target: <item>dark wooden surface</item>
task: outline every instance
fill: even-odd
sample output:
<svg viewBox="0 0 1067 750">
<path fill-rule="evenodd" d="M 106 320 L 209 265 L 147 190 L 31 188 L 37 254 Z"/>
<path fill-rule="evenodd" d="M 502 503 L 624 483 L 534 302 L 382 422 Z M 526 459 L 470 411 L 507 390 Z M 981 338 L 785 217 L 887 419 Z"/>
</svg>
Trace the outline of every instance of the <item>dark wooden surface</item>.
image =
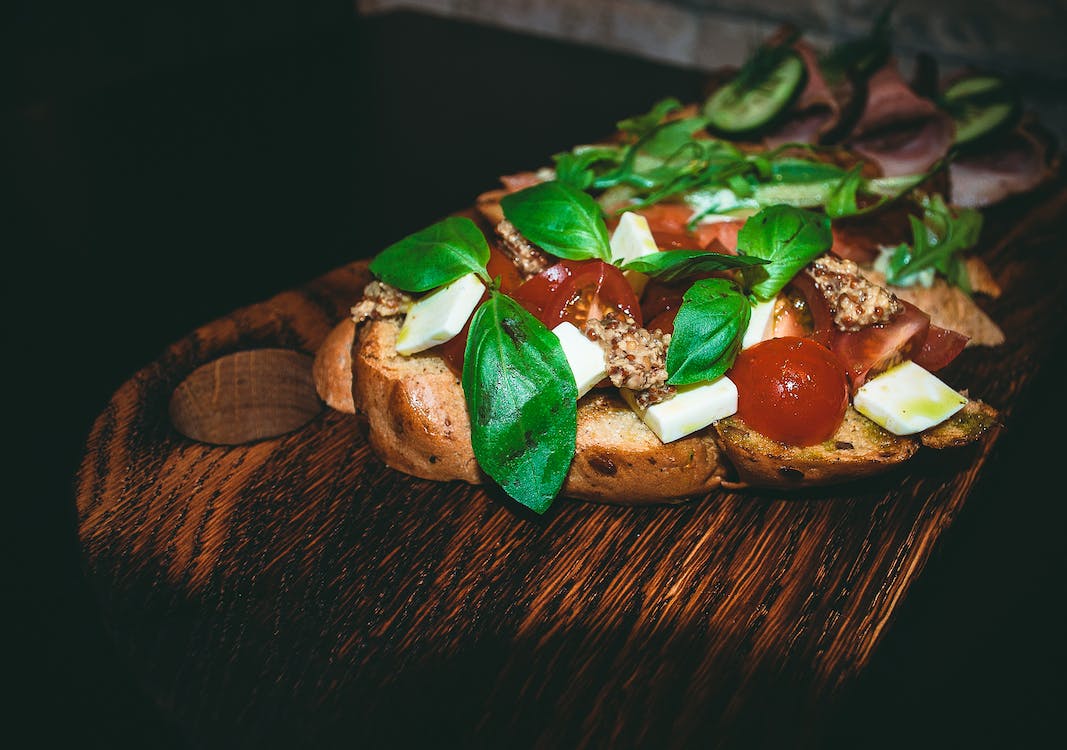
<svg viewBox="0 0 1067 750">
<path fill-rule="evenodd" d="M 283 437 L 236 448 L 199 445 L 176 433 L 166 414 L 171 394 L 181 379 L 202 365 L 234 351 L 279 346 L 312 353 L 369 279 L 362 262 L 209 324 L 179 342 L 120 389 L 94 424 L 76 485 L 79 531 L 89 566 L 120 644 L 151 692 L 185 724 L 215 739 L 335 738 L 351 732 L 380 742 L 560 746 L 694 745 L 712 736 L 728 747 L 818 740 L 823 715 L 866 666 L 888 621 L 960 510 L 995 442 L 995 433 L 975 449 L 923 454 L 914 463 L 882 480 L 793 495 L 779 492 L 716 493 L 681 507 L 629 508 L 560 501 L 542 519 L 521 511 L 496 493 L 412 479 L 391 471 L 373 456 L 352 417 L 332 412 Z M 991 308 L 1010 342 L 996 351 L 969 350 L 945 377 L 1001 407 L 1005 426 L 1012 428 L 1013 395 L 1026 388 L 1062 327 L 1065 190 L 999 212 L 985 232 L 988 258 L 1005 293 Z M 783 680 L 792 686 L 788 705 L 778 705 Z M 1038 296 L 1031 292 L 1049 279 L 1058 280 Z M 777 722 L 765 720 L 769 704 L 776 706 Z"/>
<path fill-rule="evenodd" d="M 473 730 L 521 744 L 542 735 L 569 746 L 584 737 L 610 737 L 618 715 L 618 744 L 733 735 L 840 747 L 1037 742 L 1057 727 L 1064 651 L 1052 611 L 1063 589 L 1058 446 L 1043 435 L 1062 424 L 1062 265 L 1055 233 L 1027 234 L 1033 243 L 995 253 L 1004 280 L 1020 282 L 995 310 L 1019 335 L 996 361 L 968 359 L 958 373 L 982 375 L 982 394 L 1010 405 L 1009 419 L 990 453 L 918 464 L 900 477 L 833 496 L 720 498 L 664 512 L 565 504 L 543 521 L 513 512 L 501 499 L 378 473 L 381 484 L 338 468 L 367 458 L 344 418 L 330 414 L 296 435 L 250 449 L 207 449 L 186 445 L 167 429 L 156 400 L 181 372 L 232 344 L 310 347 L 340 303 L 332 294 L 298 295 L 238 314 L 229 340 L 214 322 L 208 339 L 182 338 L 196 327 L 314 278 L 460 206 L 501 172 L 525 168 L 667 93 L 685 97 L 696 76 L 631 60 L 428 19 L 401 16 L 353 28 L 323 29 L 283 44 L 19 110 L 21 205 L 31 241 L 7 279 L 9 298 L 36 314 L 13 330 L 16 353 L 56 363 L 36 371 L 34 395 L 13 404 L 26 436 L 14 455 L 30 480 L 19 486 L 26 520 L 12 536 L 20 564 L 9 567 L 22 700 L 19 717 L 44 746 L 73 738 L 87 746 L 280 745 L 292 740 L 453 739 Z M 91 422 L 102 411 L 133 432 L 93 433 L 89 453 L 129 437 L 131 463 L 87 464 L 83 476 L 109 478 L 71 486 Z M 203 494 L 193 475 L 130 472 L 123 466 L 172 465 L 203 465 L 219 488 L 241 487 L 251 502 Z M 442 170 L 422 174 L 422 201 L 399 199 L 413 168 L 436 159 Z M 90 513 L 77 517 L 74 497 L 105 488 Z M 47 287 L 53 301 L 42 306 L 27 277 Z M 749 619 L 720 620 L 732 605 Z M 742 540 L 734 549 L 715 546 L 720 537 Z M 922 488 L 918 501 L 888 502 Z"/>
</svg>

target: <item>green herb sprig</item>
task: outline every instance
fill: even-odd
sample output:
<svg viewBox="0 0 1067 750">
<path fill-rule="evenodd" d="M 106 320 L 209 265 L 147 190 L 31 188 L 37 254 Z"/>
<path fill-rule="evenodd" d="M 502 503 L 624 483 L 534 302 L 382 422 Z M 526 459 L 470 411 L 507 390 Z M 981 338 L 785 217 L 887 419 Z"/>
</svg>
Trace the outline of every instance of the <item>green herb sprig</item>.
<svg viewBox="0 0 1067 750">
<path fill-rule="evenodd" d="M 911 244 L 903 243 L 894 249 L 890 255 L 886 275 L 888 283 L 896 285 L 907 285 L 920 273 L 928 269 L 935 269 L 951 283 L 970 293 L 970 285 L 963 253 L 976 245 L 980 235 L 983 219 L 982 214 L 973 209 L 963 208 L 954 210 L 947 205 L 940 193 L 922 197 L 923 217 L 909 216 L 913 239 Z"/>
</svg>

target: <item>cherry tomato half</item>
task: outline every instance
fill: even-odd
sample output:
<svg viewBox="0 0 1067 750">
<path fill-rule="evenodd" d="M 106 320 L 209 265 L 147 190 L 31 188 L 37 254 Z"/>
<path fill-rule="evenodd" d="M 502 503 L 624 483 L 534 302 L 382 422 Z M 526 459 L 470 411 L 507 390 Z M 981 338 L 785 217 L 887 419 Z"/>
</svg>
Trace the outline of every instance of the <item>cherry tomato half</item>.
<svg viewBox="0 0 1067 750">
<path fill-rule="evenodd" d="M 849 400 L 849 386 L 844 367 L 830 350 L 811 339 L 796 337 L 786 337 L 766 340 L 741 352 L 728 374 L 738 388 L 738 416 L 749 426 L 768 437 L 783 443 L 799 446 L 814 445 L 830 438 L 842 423 Z"/>
<path fill-rule="evenodd" d="M 601 318 L 609 312 L 633 318 L 641 326 L 643 321 L 640 304 L 628 281 L 617 267 L 599 260 L 562 260 L 523 283 L 512 296 L 550 329 L 567 320 L 582 330 L 587 320 Z"/>
</svg>

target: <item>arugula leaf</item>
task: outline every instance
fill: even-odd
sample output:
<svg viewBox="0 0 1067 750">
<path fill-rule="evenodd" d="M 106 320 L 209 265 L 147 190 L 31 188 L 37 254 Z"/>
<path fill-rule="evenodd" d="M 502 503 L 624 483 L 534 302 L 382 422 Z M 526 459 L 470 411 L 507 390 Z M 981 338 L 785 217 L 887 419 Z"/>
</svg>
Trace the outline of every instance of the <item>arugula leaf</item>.
<svg viewBox="0 0 1067 750">
<path fill-rule="evenodd" d="M 891 51 L 892 33 L 890 19 L 897 0 L 890 0 L 876 18 L 867 36 L 837 44 L 820 62 L 820 66 L 826 76 L 835 82 L 850 75 L 866 78 L 888 58 Z"/>
<path fill-rule="evenodd" d="M 777 183 L 791 184 L 835 180 L 839 180 L 846 172 L 836 165 L 823 162 L 791 157 L 778 157 L 770 161 L 770 181 Z"/>
<path fill-rule="evenodd" d="M 829 249 L 832 243 L 829 217 L 791 206 L 778 205 L 765 208 L 747 220 L 738 235 L 738 252 L 770 261 L 766 266 L 753 267 L 751 273 L 745 273 L 753 295 L 762 301 L 770 300 L 809 262 Z"/>
<path fill-rule="evenodd" d="M 665 116 L 674 111 L 681 109 L 682 105 L 680 101 L 673 97 L 668 97 L 655 103 L 650 111 L 644 114 L 627 118 L 618 122 L 617 126 L 620 131 L 633 135 L 639 138 L 645 135 L 659 125 Z"/>
<path fill-rule="evenodd" d="M 487 267 L 490 251 L 484 235 L 471 219 L 464 217 L 449 217 L 407 237 L 391 245 L 376 256 L 369 266 L 372 273 L 385 283 L 407 292 L 423 292 L 451 282 L 469 273 L 476 273 L 489 282 Z"/>
<path fill-rule="evenodd" d="M 558 338 L 517 302 L 494 290 L 472 317 L 464 358 L 462 385 L 471 421 L 472 446 L 480 467 L 514 499 L 539 514 L 547 510 L 563 485 L 575 452 L 577 423 L 577 387 Z"/>
<path fill-rule="evenodd" d="M 742 338 L 751 318 L 751 306 L 747 298 L 730 281 L 714 278 L 696 281 L 685 294 L 674 323 L 674 330 L 667 354 L 666 365 L 669 376 L 668 384 L 681 385 L 714 380 L 726 372 L 733 363 L 740 349 Z"/>
<path fill-rule="evenodd" d="M 936 269 L 952 283 L 970 293 L 969 279 L 962 256 L 962 252 L 971 248 L 978 242 L 983 220 L 981 213 L 973 209 L 964 208 L 954 211 L 946 205 L 941 194 L 923 197 L 922 202 L 924 213 L 922 220 L 909 215 L 913 238 L 912 245 L 902 244 L 895 249 L 890 257 L 886 275 L 888 283 L 902 286 L 907 285 L 920 273 L 927 269 Z"/>
<path fill-rule="evenodd" d="M 702 117 L 690 117 L 665 123 L 654 130 L 642 145 L 641 151 L 651 155 L 666 158 L 671 157 L 680 149 L 697 144 L 693 137 L 694 133 L 698 132 L 706 126 L 707 120 Z"/>
<path fill-rule="evenodd" d="M 503 197 L 500 203 L 505 216 L 527 240 L 558 257 L 573 260 L 597 258 L 610 262 L 611 254 L 608 233 L 600 207 L 592 197 L 571 185 L 555 180 L 538 184 Z"/>
<path fill-rule="evenodd" d="M 859 212 L 857 194 L 864 182 L 861 172 L 863 165 L 857 165 L 841 178 L 840 182 L 832 189 L 825 205 L 825 212 L 832 218 L 838 218 L 853 215 Z"/>
<path fill-rule="evenodd" d="M 604 147 L 594 146 L 576 149 L 570 152 L 561 153 L 554 156 L 556 175 L 556 179 L 579 190 L 584 190 L 591 186 L 596 178 L 595 164 L 607 163 L 616 166 L 621 158 L 621 150 L 615 147 Z"/>
<path fill-rule="evenodd" d="M 653 253 L 627 262 L 621 268 L 625 271 L 635 271 L 652 276 L 661 281 L 668 282 L 702 273 L 735 269 L 756 265 L 767 264 L 767 260 L 750 256 L 737 256 L 701 250 L 672 250 L 668 252 Z"/>
<path fill-rule="evenodd" d="M 741 91 L 755 88 L 765 82 L 771 74 L 787 56 L 793 54 L 792 46 L 800 35 L 799 30 L 795 29 L 788 29 L 785 34 L 774 40 L 774 44 L 761 44 L 742 66 L 733 80 L 727 85 Z"/>
</svg>

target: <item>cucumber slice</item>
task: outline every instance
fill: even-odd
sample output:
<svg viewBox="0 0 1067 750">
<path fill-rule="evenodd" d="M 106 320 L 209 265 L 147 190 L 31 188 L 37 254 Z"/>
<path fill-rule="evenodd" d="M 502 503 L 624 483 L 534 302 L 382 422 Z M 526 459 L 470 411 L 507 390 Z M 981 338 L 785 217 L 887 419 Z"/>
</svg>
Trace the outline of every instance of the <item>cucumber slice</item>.
<svg viewBox="0 0 1067 750">
<path fill-rule="evenodd" d="M 942 93 L 942 105 L 953 118 L 956 128 L 955 144 L 960 145 L 970 143 L 999 131 L 1014 121 L 1020 110 L 1020 103 L 1017 95 L 1004 79 L 990 75 L 975 75 L 956 82 Z"/>
<path fill-rule="evenodd" d="M 805 78 L 805 68 L 798 55 L 792 53 L 785 56 L 758 81 L 753 84 L 742 83 L 740 75 L 713 93 L 705 103 L 703 113 L 713 128 L 725 133 L 742 133 L 754 130 L 767 124 L 786 108 L 799 89 Z"/>
<path fill-rule="evenodd" d="M 1001 77 L 989 75 L 977 75 L 961 79 L 952 84 L 942 95 L 945 100 L 950 102 L 973 98 L 973 97 L 1008 88 L 1007 84 Z"/>
</svg>

